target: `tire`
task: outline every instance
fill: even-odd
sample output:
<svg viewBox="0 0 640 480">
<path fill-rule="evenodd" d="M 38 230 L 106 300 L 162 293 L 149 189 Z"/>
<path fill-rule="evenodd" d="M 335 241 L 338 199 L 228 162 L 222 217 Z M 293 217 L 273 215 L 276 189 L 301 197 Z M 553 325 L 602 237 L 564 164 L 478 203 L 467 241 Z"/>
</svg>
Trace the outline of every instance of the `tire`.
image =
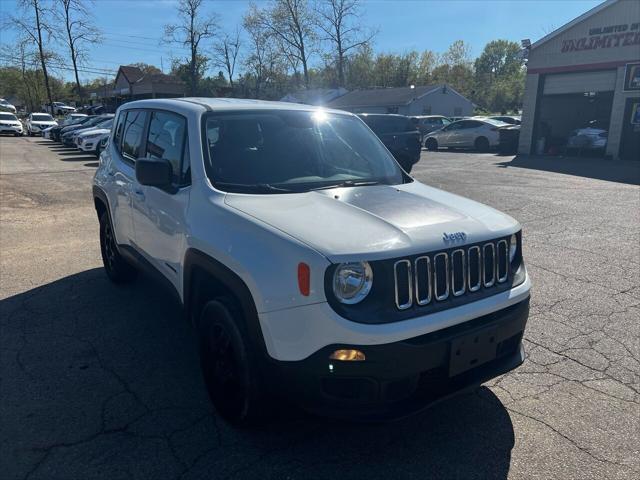
<svg viewBox="0 0 640 480">
<path fill-rule="evenodd" d="M 486 152 L 489 151 L 490 145 L 489 140 L 485 137 L 479 137 L 475 140 L 474 144 L 475 150 L 482 152 Z"/>
<path fill-rule="evenodd" d="M 242 315 L 232 302 L 224 298 L 218 298 L 207 303 L 202 310 L 198 324 L 198 341 L 202 373 L 209 396 L 219 415 L 231 424 L 238 426 L 251 426 L 264 419 L 268 403 L 265 395 L 261 393 L 258 369 L 253 352 L 248 348 Z"/>
<path fill-rule="evenodd" d="M 108 213 L 104 212 L 100 217 L 100 240 L 101 254 L 105 271 L 110 280 L 114 283 L 118 284 L 131 282 L 137 277 L 137 270 L 122 257 L 118 249 Z"/>
<path fill-rule="evenodd" d="M 434 151 L 438 150 L 438 143 L 436 139 L 432 138 L 428 138 L 425 142 L 425 148 L 430 151 Z"/>
</svg>

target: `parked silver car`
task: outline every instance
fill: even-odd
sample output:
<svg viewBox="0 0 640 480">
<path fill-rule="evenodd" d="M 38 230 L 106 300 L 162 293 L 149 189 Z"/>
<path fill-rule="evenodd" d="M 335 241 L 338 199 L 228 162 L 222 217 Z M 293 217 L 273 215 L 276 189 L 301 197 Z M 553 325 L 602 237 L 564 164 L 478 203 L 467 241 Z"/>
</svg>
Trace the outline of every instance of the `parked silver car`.
<svg viewBox="0 0 640 480">
<path fill-rule="evenodd" d="M 436 150 L 441 147 L 456 148 L 472 148 L 479 151 L 487 151 L 493 147 L 497 147 L 499 143 L 499 128 L 509 126 L 506 123 L 486 118 L 472 118 L 454 122 L 439 130 L 429 133 L 425 141 L 425 147 L 429 150 Z"/>
</svg>

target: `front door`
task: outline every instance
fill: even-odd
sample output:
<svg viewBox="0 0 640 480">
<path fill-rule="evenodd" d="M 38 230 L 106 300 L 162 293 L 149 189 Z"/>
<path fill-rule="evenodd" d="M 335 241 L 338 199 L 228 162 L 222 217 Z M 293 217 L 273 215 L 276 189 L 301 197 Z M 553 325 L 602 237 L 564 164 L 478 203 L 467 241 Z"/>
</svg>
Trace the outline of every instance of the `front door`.
<svg viewBox="0 0 640 480">
<path fill-rule="evenodd" d="M 173 168 L 173 185 L 166 189 L 141 185 L 136 182 L 134 186 L 132 214 L 136 237 L 136 245 L 143 255 L 179 289 L 181 281 L 181 262 L 186 246 L 186 217 L 190 192 L 190 175 L 187 139 L 187 123 L 185 118 L 177 114 L 163 111 L 149 111 L 150 119 L 142 156 L 148 159 L 168 160 Z"/>
<path fill-rule="evenodd" d="M 640 97 L 636 97 L 627 99 L 624 113 L 622 135 L 620 149 L 620 158 L 630 160 L 640 160 Z"/>
</svg>

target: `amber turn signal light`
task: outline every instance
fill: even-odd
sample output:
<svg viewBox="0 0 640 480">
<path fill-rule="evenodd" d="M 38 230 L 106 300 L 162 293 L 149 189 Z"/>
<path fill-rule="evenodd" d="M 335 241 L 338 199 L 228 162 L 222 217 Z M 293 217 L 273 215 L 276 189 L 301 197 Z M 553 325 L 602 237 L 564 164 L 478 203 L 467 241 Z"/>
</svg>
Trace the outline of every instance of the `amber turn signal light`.
<svg viewBox="0 0 640 480">
<path fill-rule="evenodd" d="M 363 361 L 366 359 L 365 355 L 362 351 L 355 349 L 340 349 L 333 352 L 328 358 L 332 360 L 345 361 Z"/>
<path fill-rule="evenodd" d="M 304 296 L 309 296 L 310 292 L 310 266 L 303 262 L 300 262 L 298 265 L 297 275 L 298 273 L 298 284 L 300 293 Z"/>
</svg>

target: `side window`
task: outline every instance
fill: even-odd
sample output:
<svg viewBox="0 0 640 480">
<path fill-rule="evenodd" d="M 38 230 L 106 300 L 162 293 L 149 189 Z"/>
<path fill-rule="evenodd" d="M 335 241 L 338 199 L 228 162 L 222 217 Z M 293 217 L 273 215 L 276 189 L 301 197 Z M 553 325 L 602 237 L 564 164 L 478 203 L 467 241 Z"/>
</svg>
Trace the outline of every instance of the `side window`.
<svg viewBox="0 0 640 480">
<path fill-rule="evenodd" d="M 129 110 L 124 124 L 122 136 L 122 151 L 123 156 L 130 160 L 135 162 L 136 159 L 140 157 L 143 138 L 143 134 L 147 112 L 140 110 Z"/>
<path fill-rule="evenodd" d="M 149 128 L 146 151 L 146 157 L 152 159 L 161 159 L 169 161 L 172 167 L 173 173 L 173 183 L 177 185 L 184 185 L 185 175 L 189 167 L 189 160 L 187 156 L 185 159 L 186 131 L 186 121 L 184 117 L 173 113 L 157 111 L 152 111 Z"/>
<path fill-rule="evenodd" d="M 120 112 L 114 123 L 114 127 L 112 129 L 112 134 L 111 136 L 113 144 L 118 152 L 122 151 L 121 150 L 121 144 L 122 132 L 124 121 L 127 112 Z"/>
</svg>

